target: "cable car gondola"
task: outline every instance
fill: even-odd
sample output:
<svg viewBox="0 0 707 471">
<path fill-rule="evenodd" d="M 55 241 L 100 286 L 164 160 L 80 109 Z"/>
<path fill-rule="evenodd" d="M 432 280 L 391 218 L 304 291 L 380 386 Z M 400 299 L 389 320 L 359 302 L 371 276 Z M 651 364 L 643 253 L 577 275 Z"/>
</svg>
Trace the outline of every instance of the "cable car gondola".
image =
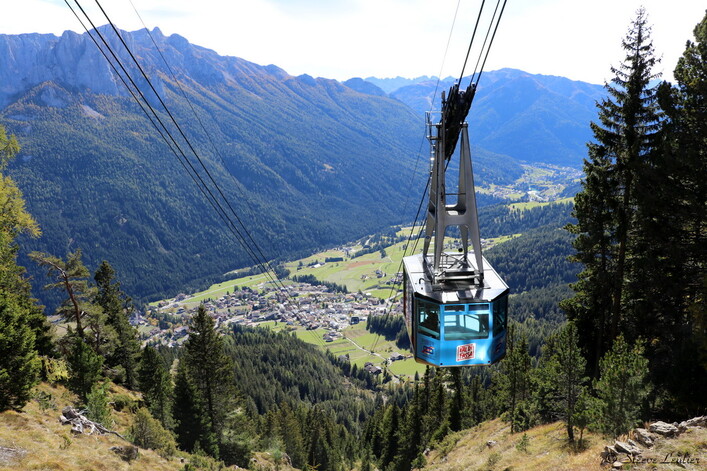
<svg viewBox="0 0 707 471">
<path fill-rule="evenodd" d="M 432 123 L 431 113 L 427 114 L 428 137 L 432 156 L 431 181 L 423 253 L 404 257 L 404 313 L 415 361 L 441 367 L 493 364 L 504 357 L 506 348 L 507 312 L 509 288 L 483 256 L 482 252 L 466 119 L 476 87 L 472 84 L 463 92 L 456 83 L 450 90 L 447 98 L 442 94 L 442 109 L 439 122 Z M 447 193 L 445 175 L 460 136 L 461 142 L 458 189 L 453 193 Z M 461 238 L 461 249 L 457 252 L 444 252 L 444 238 L 449 227 L 458 227 Z M 434 235 L 433 253 L 428 253 Z M 474 250 L 469 252 L 469 237 Z M 448 204 L 448 196 L 457 201 Z"/>
</svg>

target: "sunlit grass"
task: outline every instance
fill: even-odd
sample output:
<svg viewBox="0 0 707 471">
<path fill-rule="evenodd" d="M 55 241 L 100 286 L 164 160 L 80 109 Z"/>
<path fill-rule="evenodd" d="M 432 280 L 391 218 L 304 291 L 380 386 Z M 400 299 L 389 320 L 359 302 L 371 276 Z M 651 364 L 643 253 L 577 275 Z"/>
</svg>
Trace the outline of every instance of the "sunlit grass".
<svg viewBox="0 0 707 471">
<path fill-rule="evenodd" d="M 30 400 L 21 412 L 7 411 L 0 413 L 0 446 L 26 452 L 17 455 L 17 458 L 7 463 L 0 461 L 0 470 L 54 470 L 61 471 L 86 470 L 129 470 L 133 471 L 162 470 L 179 470 L 185 467 L 178 456 L 168 460 L 161 458 L 154 451 L 140 449 L 138 459 L 130 463 L 125 462 L 116 454 L 108 449 L 112 446 L 124 446 L 130 444 L 114 435 L 76 435 L 71 433 L 69 425 L 62 426 L 58 419 L 62 409 L 68 405 L 75 406 L 77 401 L 75 396 L 61 386 L 52 386 L 43 382 L 34 389 L 35 397 L 43 397 L 42 401 L 35 399 Z M 123 412 L 111 411 L 111 424 L 103 424 L 124 435 L 132 422 L 132 417 L 127 411 Z M 126 389 L 113 387 L 110 393 L 130 394 Z"/>
</svg>

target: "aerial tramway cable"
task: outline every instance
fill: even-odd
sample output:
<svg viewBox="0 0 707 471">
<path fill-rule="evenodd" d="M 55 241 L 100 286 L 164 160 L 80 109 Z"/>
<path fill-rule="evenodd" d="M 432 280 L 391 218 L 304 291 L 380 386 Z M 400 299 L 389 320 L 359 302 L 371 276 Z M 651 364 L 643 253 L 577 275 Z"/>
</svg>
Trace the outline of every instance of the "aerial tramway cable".
<svg viewBox="0 0 707 471">
<path fill-rule="evenodd" d="M 104 50 L 98 43 L 69 2 L 65 2 L 84 28 L 89 36 L 109 63 L 111 67 L 170 149 L 175 155 L 209 203 L 226 225 L 237 241 L 244 249 L 255 265 L 259 267 L 272 282 L 277 286 L 279 281 L 280 290 L 285 288 L 273 270 L 274 279 L 270 274 L 271 269 L 258 245 L 247 230 L 245 225 L 239 217 L 206 167 L 200 157 L 156 90 L 135 57 L 98 1 L 96 2 L 130 56 L 135 63 L 157 98 L 204 170 L 224 202 L 250 239 L 250 244 L 229 216 L 219 200 L 204 180 L 174 138 L 169 130 L 144 95 L 110 45 L 93 23 L 89 16 L 78 1 L 74 1 L 104 45 L 132 85 L 134 90 L 128 84 Z M 154 118 L 146 111 L 145 106 L 150 110 Z M 140 95 L 142 102 L 136 95 L 135 91 Z"/>
<path fill-rule="evenodd" d="M 204 124 L 191 101 L 183 88 L 181 83 L 177 78 L 162 51 L 131 0 L 129 0 L 132 7 L 165 65 L 170 75 L 178 87 L 182 95 L 188 104 L 193 114 L 210 143 L 215 153 L 219 158 L 225 170 L 228 167 L 219 148 L 215 143 L 211 133 Z M 266 272 L 271 271 L 279 279 L 276 272 L 272 267 L 248 229 L 242 221 L 238 214 L 234 212 L 234 215 L 237 219 L 247 237 L 255 247 L 265 268 L 267 268 Z M 235 189 L 239 192 L 241 199 L 246 202 L 246 206 L 250 207 L 248 200 L 241 188 L 241 184 L 236 179 L 232 172 L 225 172 L 230 176 L 234 184 Z"/>
<path fill-rule="evenodd" d="M 199 155 L 170 111 L 153 85 L 151 81 L 120 34 L 118 30 L 107 14 L 98 0 L 94 0 L 104 15 L 111 26 L 114 32 L 119 39 L 153 92 L 156 96 L 189 148 L 196 158 L 211 182 L 218 192 L 225 204 L 236 219 L 243 230 L 249 235 L 245 226 L 240 218 L 237 214 Z M 256 251 L 262 256 L 262 252 L 257 244 L 251 237 L 250 239 Z M 256 256 L 259 261 L 258 265 L 263 267 L 268 263 L 263 255 L 261 260 Z M 240 237 L 245 241 L 242 234 L 238 231 Z M 285 288 L 280 281 L 281 288 Z M 270 271 L 266 269 L 267 274 Z"/>
</svg>

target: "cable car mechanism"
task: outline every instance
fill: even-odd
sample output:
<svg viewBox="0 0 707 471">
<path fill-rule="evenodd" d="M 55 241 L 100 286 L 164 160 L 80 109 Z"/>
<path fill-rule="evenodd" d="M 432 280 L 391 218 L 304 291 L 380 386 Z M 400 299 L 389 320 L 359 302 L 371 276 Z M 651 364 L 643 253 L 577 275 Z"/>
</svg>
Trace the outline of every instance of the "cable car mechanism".
<svg viewBox="0 0 707 471">
<path fill-rule="evenodd" d="M 482 252 L 467 125 L 465 120 L 477 88 L 471 82 L 465 91 L 459 91 L 459 83 L 452 86 L 446 98 L 443 92 L 440 121 L 432 123 L 432 113 L 427 113 L 427 123 L 431 154 L 431 181 L 423 253 L 404 257 L 404 306 L 405 320 L 416 362 L 442 367 L 492 364 L 504 358 L 506 347 L 507 313 L 509 288 L 483 256 Z M 457 193 L 447 193 L 445 176 L 459 138 L 461 143 Z M 444 252 L 444 238 L 448 227 L 458 227 L 461 238 L 461 247 L 458 253 Z M 434 235 L 433 254 L 428 253 Z M 448 204 L 447 197 L 456 198 L 456 202 Z M 469 252 L 469 237 L 474 251 Z"/>
</svg>

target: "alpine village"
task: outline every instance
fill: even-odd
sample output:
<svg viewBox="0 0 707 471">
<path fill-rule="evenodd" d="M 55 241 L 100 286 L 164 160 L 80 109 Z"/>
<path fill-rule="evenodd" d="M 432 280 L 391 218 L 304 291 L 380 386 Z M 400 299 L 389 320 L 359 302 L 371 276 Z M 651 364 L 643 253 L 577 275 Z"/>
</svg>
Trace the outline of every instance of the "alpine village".
<svg viewBox="0 0 707 471">
<path fill-rule="evenodd" d="M 64 3 L 86 29 L 55 34 L 0 34 L 0 470 L 306 470 L 310 471 L 509 470 L 707 470 L 707 11 L 678 39 L 685 45 L 669 80 L 657 72 L 662 53 L 654 47 L 650 10 L 640 7 L 623 31 L 602 32 L 620 37 L 620 56 L 603 58 L 612 78 L 600 85 L 513 69 L 483 70 L 495 38 L 514 33 L 499 26 L 506 3 L 498 0 L 492 16 L 471 41 L 480 48 L 457 77 L 327 79 L 292 75 L 279 67 L 222 55 L 155 27 L 125 32 L 111 18 L 111 1 L 100 19 L 86 13 L 78 1 Z"/>
</svg>

